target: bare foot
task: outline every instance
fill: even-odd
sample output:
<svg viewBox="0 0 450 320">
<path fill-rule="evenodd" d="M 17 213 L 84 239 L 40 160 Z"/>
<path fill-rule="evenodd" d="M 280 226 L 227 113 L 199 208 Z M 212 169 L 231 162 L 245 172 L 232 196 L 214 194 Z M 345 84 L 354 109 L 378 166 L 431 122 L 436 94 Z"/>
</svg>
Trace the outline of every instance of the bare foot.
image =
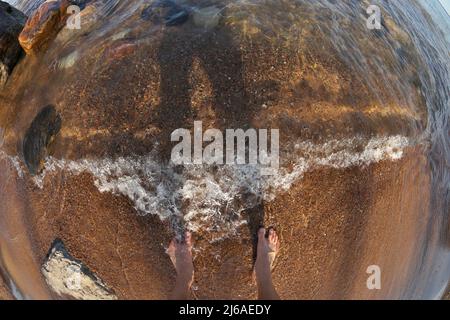
<svg viewBox="0 0 450 320">
<path fill-rule="evenodd" d="M 257 258 L 255 264 L 255 272 L 258 289 L 259 298 L 266 300 L 279 299 L 272 282 L 272 274 L 273 264 L 280 247 L 278 236 L 273 228 L 270 228 L 266 238 L 266 229 L 261 228 L 258 232 Z"/>
<path fill-rule="evenodd" d="M 275 259 L 280 247 L 280 243 L 276 231 L 272 228 L 270 228 L 266 237 L 266 228 L 261 228 L 258 232 L 257 260 L 260 264 L 264 265 L 269 266 L 269 270 L 272 271 L 274 262 Z"/>
<path fill-rule="evenodd" d="M 185 232 L 184 242 L 174 238 L 171 242 L 167 250 L 167 254 L 168 254 L 176 270 L 177 274 L 176 285 L 174 290 L 170 298 L 183 300 L 188 299 L 189 295 L 189 291 L 194 279 L 194 268 L 192 258 L 192 236 L 190 232 Z"/>
</svg>

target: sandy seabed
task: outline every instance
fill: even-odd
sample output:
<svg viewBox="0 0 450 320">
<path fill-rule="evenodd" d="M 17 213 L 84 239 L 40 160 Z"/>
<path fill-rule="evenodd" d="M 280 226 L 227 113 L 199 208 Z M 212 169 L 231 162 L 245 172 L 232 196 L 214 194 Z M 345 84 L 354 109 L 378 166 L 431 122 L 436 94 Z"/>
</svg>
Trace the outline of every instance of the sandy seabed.
<svg viewBox="0 0 450 320">
<path fill-rule="evenodd" d="M 400 161 L 385 161 L 363 168 L 356 167 L 340 170 L 325 168 L 309 172 L 288 191 L 275 200 L 247 213 L 249 224 L 242 227 L 239 235 L 216 243 L 205 241 L 203 233 L 195 234 L 195 256 L 196 280 L 193 287 L 193 295 L 200 299 L 256 299 L 256 288 L 252 277 L 253 235 L 257 223 L 276 226 L 283 244 L 274 271 L 274 282 L 282 298 L 293 299 L 392 298 L 402 296 L 402 291 L 413 283 L 416 274 L 415 265 L 420 258 L 418 248 L 424 243 L 420 236 L 428 217 L 424 215 L 429 204 L 429 182 L 427 162 L 418 150 L 411 148 Z M 40 190 L 33 183 L 20 187 L 21 181 L 14 187 L 32 190 L 29 210 L 25 218 L 34 241 L 32 247 L 36 254 L 35 265 L 21 266 L 30 275 L 39 273 L 29 271 L 43 262 L 54 239 L 61 238 L 72 255 L 86 264 L 111 287 L 120 299 L 166 299 L 174 283 L 175 271 L 164 249 L 172 236 L 166 223 L 161 222 L 157 216 L 137 217 L 128 198 L 98 192 L 90 175 L 65 176 L 63 171 L 57 178 L 58 182 Z M 369 265 L 379 265 L 382 271 L 382 289 L 373 291 L 366 288 L 367 275 L 366 270 Z M 405 206 L 396 201 L 399 192 L 410 197 Z"/>
</svg>

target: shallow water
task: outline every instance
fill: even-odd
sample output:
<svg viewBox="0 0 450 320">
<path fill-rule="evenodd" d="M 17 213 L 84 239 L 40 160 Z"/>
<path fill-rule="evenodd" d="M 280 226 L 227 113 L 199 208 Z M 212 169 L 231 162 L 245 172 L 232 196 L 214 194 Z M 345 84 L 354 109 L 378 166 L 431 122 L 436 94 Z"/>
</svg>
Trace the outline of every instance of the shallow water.
<svg viewBox="0 0 450 320">
<path fill-rule="evenodd" d="M 106 1 L 93 1 L 96 10 L 84 20 L 85 25 L 79 33 L 63 29 L 41 57 L 24 59 L 16 69 L 0 101 L 0 125 L 3 129 L 1 164 L 11 174 L 0 177 L 3 184 L 11 179 L 18 184 L 16 200 L 5 192 L 1 196 L 5 212 L 19 203 L 26 207 L 28 188 L 43 189 L 59 182 L 59 172 L 70 175 L 91 174 L 98 191 L 128 198 L 138 215 L 154 214 L 169 222 L 176 231 L 186 228 L 199 233 L 213 244 L 239 235 L 242 226 L 248 223 L 241 213 L 262 203 L 269 203 L 290 190 L 308 172 L 324 168 L 340 170 L 356 167 L 366 167 L 384 161 L 399 161 L 407 149 L 416 148 L 427 157 L 430 166 L 421 174 L 430 176 L 430 200 L 422 233 L 417 235 L 421 242 L 415 253 L 408 286 L 401 288 L 388 297 L 439 298 L 445 290 L 450 272 L 449 225 L 450 141 L 449 137 L 450 87 L 449 31 L 450 21 L 436 1 L 410 2 L 379 1 L 384 20 L 382 31 L 369 31 L 365 23 L 367 2 L 361 1 L 194 1 L 175 1 L 192 16 L 201 8 L 214 5 L 222 21 L 212 30 L 188 20 L 170 28 L 153 16 L 147 17 L 142 14 L 153 1 Z M 259 175 L 259 166 L 223 167 L 188 167 L 181 171 L 167 163 L 168 134 L 177 127 L 192 128 L 192 123 L 178 113 L 201 118 L 211 127 L 231 128 L 260 123 L 277 126 L 281 132 L 281 163 L 278 175 L 266 177 Z M 33 117 L 47 104 L 54 104 L 62 116 L 63 125 L 52 155 L 46 159 L 44 172 L 35 177 L 30 177 L 24 164 L 20 142 Z M 3 262 L 4 273 L 12 277 L 24 297 L 42 297 L 41 285 L 27 286 L 17 262 L 14 258 Z M 25 251 L 21 256 L 33 258 L 32 235 L 18 245 L 3 241 L 10 252 Z M 205 88 L 212 98 L 201 92 L 195 92 L 195 81 L 202 83 L 205 72 L 212 88 Z M 7 219 L 0 226 L 3 234 L 28 228 L 25 223 L 13 227 Z M 412 188 L 406 184 L 403 190 L 396 190 L 396 202 L 408 201 L 412 195 L 403 195 Z M 16 1 L 18 8 L 30 13 L 37 1 Z M 276 93 L 265 94 L 275 86 L 261 74 L 266 72 L 278 81 Z M 204 105 L 214 105 L 208 114 L 201 110 Z M 261 59 L 257 67 L 252 64 L 252 56 Z M 189 67 L 196 70 L 194 77 L 189 75 Z"/>
</svg>

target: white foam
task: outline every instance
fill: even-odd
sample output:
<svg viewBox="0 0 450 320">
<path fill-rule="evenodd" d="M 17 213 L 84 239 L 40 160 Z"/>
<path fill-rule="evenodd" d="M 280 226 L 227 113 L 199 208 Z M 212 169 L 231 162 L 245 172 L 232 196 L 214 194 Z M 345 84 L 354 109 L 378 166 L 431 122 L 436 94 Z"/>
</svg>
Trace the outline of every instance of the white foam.
<svg viewBox="0 0 450 320">
<path fill-rule="evenodd" d="M 4 129 L 0 128 L 0 160 L 4 160 L 9 162 L 12 167 L 16 170 L 19 177 L 23 179 L 24 173 L 24 172 L 21 165 L 20 158 L 17 156 L 10 156 L 2 149 L 4 142 Z"/>
<path fill-rule="evenodd" d="M 49 157 L 46 161 L 44 172 L 33 179 L 39 187 L 43 189 L 46 177 L 59 170 L 68 171 L 75 175 L 85 172 L 92 174 L 96 186 L 100 192 L 107 192 L 128 197 L 132 202 L 137 212 L 142 215 L 156 214 L 163 220 L 170 218 L 176 218 L 184 222 L 186 227 L 194 232 L 200 229 L 209 231 L 213 235 L 211 241 L 236 233 L 238 227 L 246 223 L 241 216 L 242 211 L 252 208 L 263 201 L 273 201 L 278 194 L 286 191 L 308 171 L 319 167 L 346 168 L 354 166 L 366 166 L 382 160 L 399 160 L 403 155 L 403 149 L 410 144 L 409 139 L 402 136 L 393 136 L 389 137 L 377 137 L 369 139 L 361 137 L 341 140 L 332 140 L 322 144 L 301 141 L 285 148 L 280 155 L 282 164 L 277 175 L 269 176 L 260 176 L 260 166 L 249 165 L 208 167 L 196 165 L 186 166 L 178 173 L 173 166 L 160 163 L 154 153 L 139 157 L 130 157 L 114 159 L 84 159 L 74 161 Z M 291 163 L 290 169 L 286 168 L 288 163 Z M 180 211 L 183 206 L 184 214 Z"/>
</svg>

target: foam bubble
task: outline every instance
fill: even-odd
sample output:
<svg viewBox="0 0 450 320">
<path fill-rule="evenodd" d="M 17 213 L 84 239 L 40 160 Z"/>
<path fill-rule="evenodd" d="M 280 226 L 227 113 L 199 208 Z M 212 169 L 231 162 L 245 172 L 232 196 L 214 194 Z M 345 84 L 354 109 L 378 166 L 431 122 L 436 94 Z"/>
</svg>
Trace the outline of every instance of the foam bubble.
<svg viewBox="0 0 450 320">
<path fill-rule="evenodd" d="M 215 166 L 187 165 L 180 170 L 169 164 L 164 164 L 158 161 L 157 150 L 145 156 L 97 159 L 68 160 L 47 157 L 44 171 L 33 179 L 37 186 L 42 188 L 54 172 L 63 170 L 75 175 L 85 172 L 90 173 L 94 178 L 94 182 L 99 191 L 125 196 L 131 200 L 139 215 L 156 214 L 163 220 L 172 219 L 192 231 L 206 230 L 211 236 L 211 242 L 237 233 L 239 227 L 246 223 L 241 215 L 244 210 L 252 208 L 264 201 L 268 202 L 273 200 L 280 194 L 290 189 L 294 183 L 301 179 L 305 172 L 321 167 L 329 167 L 338 169 L 356 166 L 366 166 L 382 160 L 399 160 L 403 155 L 403 149 L 410 144 L 409 138 L 401 136 L 371 138 L 357 137 L 341 140 L 331 140 L 323 144 L 317 144 L 307 141 L 301 141 L 285 147 L 280 153 L 281 166 L 277 174 L 263 177 L 260 173 L 262 168 L 258 165 L 231 165 Z M 22 173 L 18 158 L 10 157 L 11 162 L 18 171 Z"/>
</svg>

